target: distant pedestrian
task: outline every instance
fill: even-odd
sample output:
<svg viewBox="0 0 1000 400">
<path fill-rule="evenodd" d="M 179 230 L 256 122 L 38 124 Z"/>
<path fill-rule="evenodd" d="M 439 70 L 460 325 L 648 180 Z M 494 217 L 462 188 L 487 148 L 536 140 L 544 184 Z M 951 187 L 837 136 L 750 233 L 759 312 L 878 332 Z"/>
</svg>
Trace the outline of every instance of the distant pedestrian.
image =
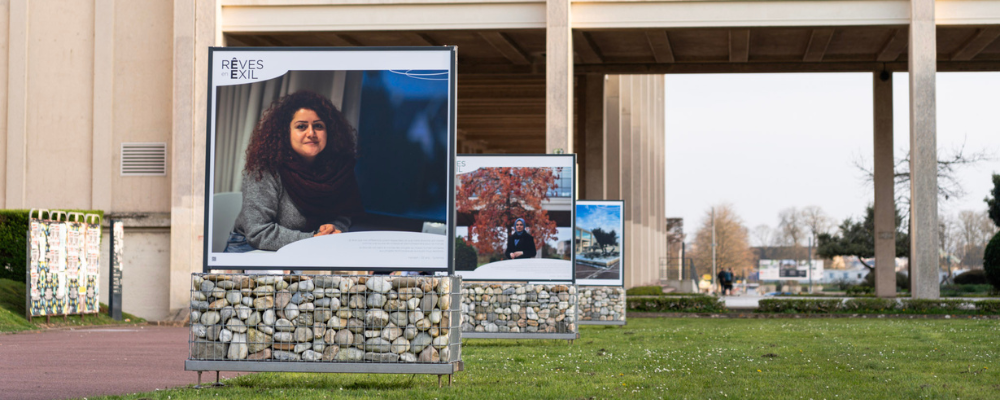
<svg viewBox="0 0 1000 400">
<path fill-rule="evenodd" d="M 723 294 L 733 295 L 733 288 L 734 274 L 731 267 L 723 271 L 724 276 L 723 283 Z"/>
<path fill-rule="evenodd" d="M 719 289 L 720 293 L 725 296 L 725 291 L 726 273 L 725 269 L 721 269 L 717 274 L 717 282 Z"/>
</svg>

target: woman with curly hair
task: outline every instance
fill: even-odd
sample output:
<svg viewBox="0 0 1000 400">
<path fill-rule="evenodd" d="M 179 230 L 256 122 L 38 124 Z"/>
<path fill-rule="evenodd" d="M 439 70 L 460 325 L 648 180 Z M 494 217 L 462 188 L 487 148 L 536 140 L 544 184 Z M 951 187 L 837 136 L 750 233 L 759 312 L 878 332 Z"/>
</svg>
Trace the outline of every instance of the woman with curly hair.
<svg viewBox="0 0 1000 400">
<path fill-rule="evenodd" d="M 275 251 L 290 243 L 311 237 L 346 232 L 351 224 L 351 218 L 363 214 L 364 210 L 354 171 L 356 154 L 355 147 L 355 130 L 329 99 L 309 91 L 299 91 L 279 99 L 268 108 L 253 131 L 246 154 L 246 163 L 243 173 L 242 206 L 224 252 L 246 252 L 256 250 Z"/>
</svg>

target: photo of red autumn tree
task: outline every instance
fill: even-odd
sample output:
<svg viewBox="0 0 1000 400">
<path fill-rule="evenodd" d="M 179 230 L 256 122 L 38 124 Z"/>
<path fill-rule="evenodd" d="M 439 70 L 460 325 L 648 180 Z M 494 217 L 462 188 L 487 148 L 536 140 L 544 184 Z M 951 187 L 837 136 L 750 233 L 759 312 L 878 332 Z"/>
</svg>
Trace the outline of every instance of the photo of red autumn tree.
<svg viewBox="0 0 1000 400">
<path fill-rule="evenodd" d="M 474 222 L 470 224 L 467 241 L 481 254 L 502 254 L 505 248 L 507 239 L 514 231 L 514 222 L 519 218 L 524 218 L 528 233 L 533 236 L 536 248 L 541 252 L 545 243 L 556 239 L 556 222 L 550 219 L 547 211 L 543 209 L 542 204 L 549 200 L 548 193 L 558 187 L 556 177 L 562 168 L 535 168 L 493 167 L 480 169 L 459 175 L 456 189 L 457 212 L 472 214 Z"/>
</svg>

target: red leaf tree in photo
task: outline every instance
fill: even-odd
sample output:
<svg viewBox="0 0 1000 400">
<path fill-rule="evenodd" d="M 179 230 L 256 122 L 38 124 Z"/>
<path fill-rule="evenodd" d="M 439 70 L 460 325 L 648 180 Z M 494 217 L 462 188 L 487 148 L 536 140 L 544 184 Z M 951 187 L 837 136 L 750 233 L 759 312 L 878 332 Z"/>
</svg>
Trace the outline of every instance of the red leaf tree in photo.
<svg viewBox="0 0 1000 400">
<path fill-rule="evenodd" d="M 460 175 L 456 195 L 458 213 L 468 213 L 474 216 L 474 221 L 469 227 L 469 241 L 480 254 L 502 254 L 505 249 L 507 237 L 513 233 L 515 220 L 522 217 L 525 221 L 528 233 L 533 236 L 536 248 L 540 253 L 545 242 L 556 238 L 556 223 L 549 218 L 547 211 L 542 208 L 542 204 L 549 199 L 548 195 L 549 191 L 557 188 L 556 175 L 562 168 L 527 168 L 495 167 L 493 168 L 480 168 L 474 171 Z"/>
</svg>

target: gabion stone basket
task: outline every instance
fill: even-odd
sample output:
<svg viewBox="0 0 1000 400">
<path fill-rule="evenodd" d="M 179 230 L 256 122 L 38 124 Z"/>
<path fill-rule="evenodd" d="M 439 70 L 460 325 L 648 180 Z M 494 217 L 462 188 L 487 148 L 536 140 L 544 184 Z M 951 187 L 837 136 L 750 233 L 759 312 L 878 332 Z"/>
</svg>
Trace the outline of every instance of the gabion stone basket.
<svg viewBox="0 0 1000 400">
<path fill-rule="evenodd" d="M 577 317 L 577 289 L 576 285 L 558 284 L 493 283 L 465 283 L 462 288 L 461 327 L 463 338 L 555 339 L 573 340 L 579 337 L 576 321 Z"/>
<path fill-rule="evenodd" d="M 592 286 L 594 287 L 580 287 L 579 292 L 579 319 L 578 324 L 583 325 L 626 325 L 626 290 L 622 287 Z"/>
<path fill-rule="evenodd" d="M 396 373 L 450 374 L 461 369 L 460 355 L 461 335 L 458 322 L 459 277 L 350 275 L 282 275 L 194 274 L 192 278 L 188 370 Z"/>
</svg>

